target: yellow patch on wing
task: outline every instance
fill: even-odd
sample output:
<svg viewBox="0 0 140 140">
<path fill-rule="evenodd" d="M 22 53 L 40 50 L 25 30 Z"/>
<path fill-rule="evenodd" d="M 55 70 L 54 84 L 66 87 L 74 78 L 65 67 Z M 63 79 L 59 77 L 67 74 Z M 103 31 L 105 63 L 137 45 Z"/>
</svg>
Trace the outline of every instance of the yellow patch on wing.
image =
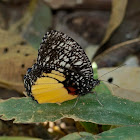
<svg viewBox="0 0 140 140">
<path fill-rule="evenodd" d="M 36 100 L 41 104 L 42 103 L 61 103 L 68 100 L 71 100 L 77 97 L 77 95 L 73 95 L 69 94 L 68 93 L 67 89 L 65 88 L 63 84 L 58 82 L 58 81 L 62 81 L 61 82 L 65 80 L 65 78 L 63 74 L 56 71 L 52 71 L 52 72 L 47 74 L 43 73 L 43 76 L 47 76 L 48 77 L 44 77 L 38 78 L 36 82 L 35 81 L 35 85 L 33 85 L 31 91 L 32 89 L 32 95 L 35 99 Z"/>
<path fill-rule="evenodd" d="M 38 84 L 39 85 L 44 84 L 57 83 L 58 83 L 58 81 L 54 79 L 47 77 L 41 77 L 40 79 L 39 77 L 35 83 L 37 85 Z"/>
<path fill-rule="evenodd" d="M 63 74 L 57 71 L 53 70 L 52 69 L 51 73 L 45 73 L 41 74 L 44 76 L 48 76 L 49 77 L 54 78 L 62 82 L 63 80 L 64 82 L 65 78 Z"/>
</svg>

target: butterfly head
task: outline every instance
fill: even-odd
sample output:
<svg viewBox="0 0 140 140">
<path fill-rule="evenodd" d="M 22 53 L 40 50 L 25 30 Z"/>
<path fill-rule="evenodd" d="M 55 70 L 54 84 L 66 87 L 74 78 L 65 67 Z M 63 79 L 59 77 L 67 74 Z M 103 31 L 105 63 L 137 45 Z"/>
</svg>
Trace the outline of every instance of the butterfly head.
<svg viewBox="0 0 140 140">
<path fill-rule="evenodd" d="M 94 87 L 100 84 L 100 80 L 98 79 L 94 79 L 93 82 L 93 87 Z"/>
</svg>

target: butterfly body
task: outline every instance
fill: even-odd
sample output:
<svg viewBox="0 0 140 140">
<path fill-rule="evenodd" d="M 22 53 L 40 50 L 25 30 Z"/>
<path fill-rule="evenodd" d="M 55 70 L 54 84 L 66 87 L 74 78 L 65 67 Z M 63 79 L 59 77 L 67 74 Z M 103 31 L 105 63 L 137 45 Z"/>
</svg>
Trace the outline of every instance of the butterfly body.
<svg viewBox="0 0 140 140">
<path fill-rule="evenodd" d="M 51 98 L 51 94 L 55 93 L 59 95 L 60 92 L 64 92 L 63 97 L 67 94 L 71 95 L 70 98 L 76 98 L 78 94 L 79 95 L 84 95 L 90 92 L 95 86 L 99 84 L 99 80 L 97 80 L 93 79 L 93 72 L 91 64 L 87 56 L 84 51 L 79 44 L 65 34 L 57 31 L 52 30 L 52 31 L 46 33 L 42 40 L 42 42 L 38 51 L 38 57 L 36 62 L 27 72 L 24 79 L 24 83 L 26 91 L 29 96 L 36 97 L 35 99 L 38 101 L 38 97 L 42 99 L 41 94 L 47 98 Z M 54 79 L 53 83 L 47 83 L 48 84 L 53 84 L 53 88 L 49 89 L 48 87 L 45 92 L 45 86 L 43 87 L 42 84 L 47 84 L 42 82 L 37 84 L 41 85 L 43 88 L 39 89 L 37 89 L 38 92 L 32 90 L 32 87 L 36 85 L 39 78 L 43 78 L 39 81 L 43 80 L 42 81 L 46 78 L 46 82 L 47 82 L 52 79 Z M 43 102 L 49 102 L 46 98 Z M 65 99 L 61 102 L 68 100 L 70 99 Z M 35 96 L 32 94 L 36 92 Z M 57 85 L 57 86 L 54 86 L 54 83 Z M 56 87 L 56 91 L 55 92 L 55 87 Z M 58 89 L 58 93 L 56 92 Z"/>
</svg>

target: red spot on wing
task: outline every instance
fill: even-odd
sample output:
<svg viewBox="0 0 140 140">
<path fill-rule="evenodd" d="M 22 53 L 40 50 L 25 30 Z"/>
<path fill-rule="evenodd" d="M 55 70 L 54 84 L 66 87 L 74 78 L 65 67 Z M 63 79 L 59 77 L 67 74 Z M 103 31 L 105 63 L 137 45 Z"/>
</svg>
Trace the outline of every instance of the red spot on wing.
<svg viewBox="0 0 140 140">
<path fill-rule="evenodd" d="M 75 93 L 76 89 L 72 87 L 67 87 L 69 94 L 75 95 L 76 91 Z"/>
</svg>

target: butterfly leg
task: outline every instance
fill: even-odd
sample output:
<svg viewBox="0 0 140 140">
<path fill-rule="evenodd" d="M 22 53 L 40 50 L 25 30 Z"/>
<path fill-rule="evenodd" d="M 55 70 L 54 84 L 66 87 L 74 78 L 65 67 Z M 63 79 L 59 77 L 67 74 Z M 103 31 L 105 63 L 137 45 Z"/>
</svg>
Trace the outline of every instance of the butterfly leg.
<svg viewBox="0 0 140 140">
<path fill-rule="evenodd" d="M 78 95 L 77 99 L 73 107 L 74 108 L 75 108 L 80 98 L 80 95 Z"/>
<path fill-rule="evenodd" d="M 73 106 L 70 110 L 73 110 L 76 106 L 79 100 L 81 95 L 78 95 L 76 101 Z"/>
<path fill-rule="evenodd" d="M 92 91 L 89 93 L 94 93 L 96 97 L 96 99 L 101 106 L 103 107 L 103 105 L 99 100 L 97 94 L 97 92 L 96 91 Z"/>
</svg>

